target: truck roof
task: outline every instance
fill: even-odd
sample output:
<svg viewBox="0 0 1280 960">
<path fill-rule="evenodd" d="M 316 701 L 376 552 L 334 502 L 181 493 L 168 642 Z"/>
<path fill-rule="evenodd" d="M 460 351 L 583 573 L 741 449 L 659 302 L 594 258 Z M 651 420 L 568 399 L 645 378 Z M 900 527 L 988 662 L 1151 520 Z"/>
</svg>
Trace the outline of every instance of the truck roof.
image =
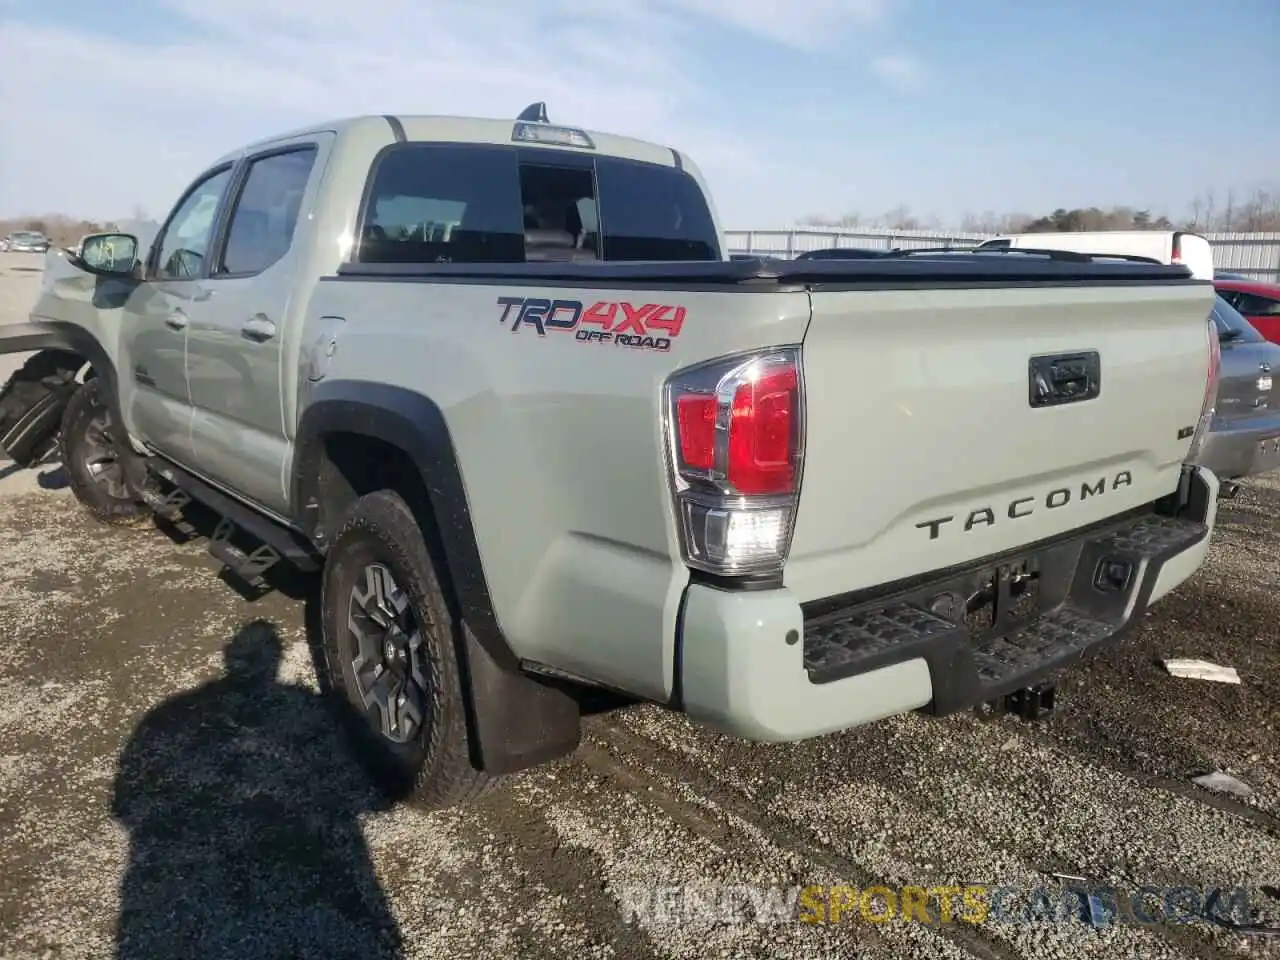
<svg viewBox="0 0 1280 960">
<path fill-rule="evenodd" d="M 242 146 L 223 155 L 216 162 L 229 161 L 246 152 L 257 151 L 278 143 L 321 132 L 332 132 L 344 138 L 368 136 L 383 140 L 390 134 L 398 137 L 402 131 L 407 141 L 445 141 L 511 145 L 518 142 L 521 147 L 564 149 L 564 144 L 513 140 L 513 131 L 519 120 L 424 114 L 370 115 L 343 117 L 276 134 Z M 551 123 L 549 127 L 563 127 L 586 134 L 594 144 L 593 154 L 619 157 L 670 166 L 692 166 L 689 160 L 670 147 L 634 138 L 574 126 Z"/>
</svg>

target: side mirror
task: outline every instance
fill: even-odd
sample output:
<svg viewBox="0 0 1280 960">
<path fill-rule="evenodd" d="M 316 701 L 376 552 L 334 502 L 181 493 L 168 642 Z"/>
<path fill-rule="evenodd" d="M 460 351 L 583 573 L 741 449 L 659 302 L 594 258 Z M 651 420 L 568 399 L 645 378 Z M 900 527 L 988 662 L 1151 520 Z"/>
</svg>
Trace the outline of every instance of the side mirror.
<svg viewBox="0 0 1280 960">
<path fill-rule="evenodd" d="M 138 242 L 136 237 L 130 234 L 112 233 L 88 235 L 82 239 L 76 252 L 76 258 L 84 268 L 96 273 L 117 276 L 132 276 L 138 261 Z"/>
</svg>

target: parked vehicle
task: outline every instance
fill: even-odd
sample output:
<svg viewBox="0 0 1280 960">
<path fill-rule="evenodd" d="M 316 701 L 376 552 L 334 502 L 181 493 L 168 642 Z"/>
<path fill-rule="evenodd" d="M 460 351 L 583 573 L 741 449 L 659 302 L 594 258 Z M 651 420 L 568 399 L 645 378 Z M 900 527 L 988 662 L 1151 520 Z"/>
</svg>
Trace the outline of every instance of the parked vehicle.
<svg viewBox="0 0 1280 960">
<path fill-rule="evenodd" d="M 1233 481 L 1280 467 L 1280 407 L 1273 389 L 1273 376 L 1280 372 L 1280 346 L 1269 342 L 1220 295 L 1215 301 L 1212 316 L 1217 328 L 1221 346 L 1221 369 L 1217 401 L 1211 426 L 1196 462 L 1211 469 L 1221 481 Z M 1236 492 L 1233 484 L 1224 488 L 1228 493 Z"/>
<path fill-rule="evenodd" d="M 1001 247 L 1074 250 L 1078 252 L 1138 257 L 1166 264 L 1181 264 L 1186 266 L 1195 278 L 1209 280 L 1215 278 L 1211 244 L 1202 235 L 1186 231 L 1136 230 L 1127 231 L 1048 232 L 1006 235 L 979 243 L 975 249 L 982 250 Z"/>
<path fill-rule="evenodd" d="M 35 231 L 17 231 L 10 234 L 6 239 L 6 250 L 14 252 L 46 253 L 50 246 L 50 240 L 42 233 Z"/>
<path fill-rule="evenodd" d="M 490 779 L 571 752 L 579 741 L 581 692 L 596 687 L 663 704 L 734 735 L 765 741 L 797 741 L 919 709 L 938 716 L 1011 696 L 1032 700 L 1059 668 L 1119 638 L 1202 564 L 1216 517 L 1218 478 L 1193 462 L 1209 426 L 1220 365 L 1211 286 L 1163 265 L 1006 256 L 754 262 L 728 260 L 698 166 L 669 147 L 550 123 L 540 106 L 512 121 L 427 117 L 358 117 L 261 141 L 218 159 L 183 192 L 149 250 L 127 234 L 88 236 L 76 257 L 54 258 L 32 318 L 4 349 L 41 349 L 0 393 L 0 439 L 20 463 L 57 427 L 72 491 L 96 518 L 131 525 L 200 501 L 224 517 L 209 547 L 236 575 L 253 582 L 282 559 L 321 575 L 320 630 L 327 678 L 358 714 L 362 743 L 421 803 L 437 807 L 473 796 Z"/>
<path fill-rule="evenodd" d="M 1226 279 L 1215 279 L 1214 288 L 1234 309 L 1238 310 L 1263 337 L 1272 343 L 1280 343 L 1280 284 L 1248 280 Z"/>
</svg>

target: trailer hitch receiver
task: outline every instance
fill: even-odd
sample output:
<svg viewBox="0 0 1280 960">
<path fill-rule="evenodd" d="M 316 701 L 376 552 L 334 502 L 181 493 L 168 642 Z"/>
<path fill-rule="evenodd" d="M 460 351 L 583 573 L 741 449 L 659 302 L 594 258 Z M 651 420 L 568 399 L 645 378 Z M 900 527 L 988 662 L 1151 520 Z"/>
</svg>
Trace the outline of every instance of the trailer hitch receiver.
<svg viewBox="0 0 1280 960">
<path fill-rule="evenodd" d="M 1056 697 L 1056 684 L 1040 683 L 1011 692 L 1003 697 L 994 705 L 999 712 L 1011 714 L 1025 721 L 1034 722 L 1046 719 L 1053 713 Z"/>
</svg>

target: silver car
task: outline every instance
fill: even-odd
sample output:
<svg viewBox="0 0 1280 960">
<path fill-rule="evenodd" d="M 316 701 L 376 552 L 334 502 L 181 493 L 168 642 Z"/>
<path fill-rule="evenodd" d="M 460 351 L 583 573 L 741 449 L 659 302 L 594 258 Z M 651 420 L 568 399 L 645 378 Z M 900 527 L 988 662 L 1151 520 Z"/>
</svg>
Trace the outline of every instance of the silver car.
<svg viewBox="0 0 1280 960">
<path fill-rule="evenodd" d="M 1280 371 L 1280 345 L 1266 341 L 1239 312 L 1220 296 L 1215 301 L 1212 315 L 1218 331 L 1222 355 L 1222 365 L 1217 404 L 1210 433 L 1206 437 L 1197 462 L 1212 470 L 1223 483 L 1224 492 L 1234 492 L 1233 481 L 1280 467 L 1280 407 L 1273 390 L 1273 376 Z"/>
<path fill-rule="evenodd" d="M 32 231 L 18 231 L 10 234 L 7 238 L 7 251 L 12 252 L 20 252 L 43 253 L 47 252 L 50 246 L 50 241 L 43 233 Z"/>
</svg>

